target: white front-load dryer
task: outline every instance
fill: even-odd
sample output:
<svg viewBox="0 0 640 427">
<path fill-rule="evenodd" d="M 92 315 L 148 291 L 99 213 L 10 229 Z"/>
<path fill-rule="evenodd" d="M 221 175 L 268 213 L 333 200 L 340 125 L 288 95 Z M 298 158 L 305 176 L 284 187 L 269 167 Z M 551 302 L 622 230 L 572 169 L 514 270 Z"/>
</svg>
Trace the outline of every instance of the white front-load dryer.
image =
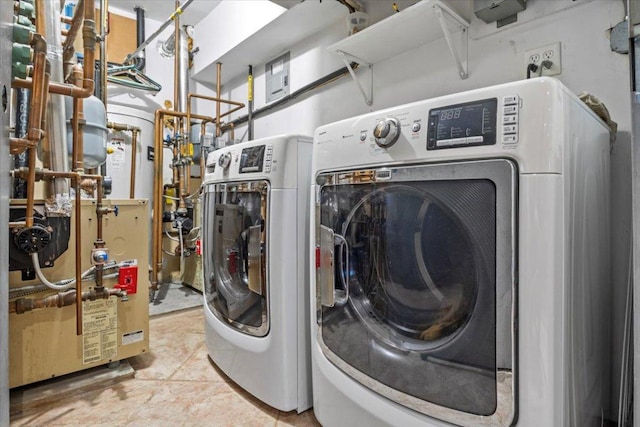
<svg viewBox="0 0 640 427">
<path fill-rule="evenodd" d="M 320 127 L 314 136 L 310 258 L 312 265 L 311 317 L 314 412 L 324 426 L 567 426 L 599 426 L 607 398 L 609 300 L 609 129 L 592 111 L 555 79 L 540 78 L 470 91 L 378 111 Z"/>
<path fill-rule="evenodd" d="M 233 145 L 213 152 L 207 158 L 203 197 L 203 253 L 205 282 L 204 301 L 206 344 L 212 361 L 234 381 L 263 402 L 282 411 L 304 411 L 312 405 L 310 370 L 308 258 L 308 195 L 312 138 L 296 135 L 283 135 Z"/>
</svg>

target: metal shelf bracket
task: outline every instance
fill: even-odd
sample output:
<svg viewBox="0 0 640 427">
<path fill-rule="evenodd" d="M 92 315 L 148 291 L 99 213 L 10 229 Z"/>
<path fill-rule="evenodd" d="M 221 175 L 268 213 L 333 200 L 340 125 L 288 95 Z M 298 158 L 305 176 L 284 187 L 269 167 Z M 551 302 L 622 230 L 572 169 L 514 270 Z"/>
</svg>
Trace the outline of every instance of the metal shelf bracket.
<svg viewBox="0 0 640 427">
<path fill-rule="evenodd" d="M 370 106 L 373 104 L 373 65 L 339 50 L 337 52 L 346 66 L 351 76 L 361 93 L 367 105 Z M 366 66 L 368 69 L 368 91 L 362 84 L 351 64 L 351 62 L 355 62 L 362 66 Z"/>
<path fill-rule="evenodd" d="M 450 51 L 457 65 L 460 78 L 465 80 L 468 76 L 468 63 L 467 59 L 468 53 L 468 26 L 461 22 L 444 10 L 438 5 L 434 5 L 433 7 L 443 32 Z M 453 20 L 460 28 L 459 35 L 459 40 L 456 44 L 446 21 L 445 14 Z"/>
</svg>

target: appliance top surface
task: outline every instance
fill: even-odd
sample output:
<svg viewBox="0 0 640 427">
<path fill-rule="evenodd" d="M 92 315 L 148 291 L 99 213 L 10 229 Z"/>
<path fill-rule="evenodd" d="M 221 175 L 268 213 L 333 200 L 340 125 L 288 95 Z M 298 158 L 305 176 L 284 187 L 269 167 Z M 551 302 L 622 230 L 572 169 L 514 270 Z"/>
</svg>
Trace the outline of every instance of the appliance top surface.
<svg viewBox="0 0 640 427">
<path fill-rule="evenodd" d="M 288 188 L 297 187 L 298 173 L 298 158 L 301 151 L 306 149 L 310 157 L 313 138 L 309 136 L 297 135 L 279 135 L 245 142 L 225 147 L 212 152 L 207 157 L 206 166 L 205 183 L 244 181 L 268 180 L 273 188 Z"/>
<path fill-rule="evenodd" d="M 581 101 L 556 79 L 544 77 L 508 83 L 416 102 L 369 113 L 322 126 L 317 129 L 314 136 L 313 175 L 326 170 L 341 170 L 372 166 L 496 158 L 510 158 L 517 162 L 521 173 L 562 173 L 564 158 L 578 150 L 589 149 L 600 144 L 609 144 L 609 128 Z M 578 142 L 569 150 L 570 141 Z M 586 143 L 595 140 L 595 144 Z"/>
</svg>

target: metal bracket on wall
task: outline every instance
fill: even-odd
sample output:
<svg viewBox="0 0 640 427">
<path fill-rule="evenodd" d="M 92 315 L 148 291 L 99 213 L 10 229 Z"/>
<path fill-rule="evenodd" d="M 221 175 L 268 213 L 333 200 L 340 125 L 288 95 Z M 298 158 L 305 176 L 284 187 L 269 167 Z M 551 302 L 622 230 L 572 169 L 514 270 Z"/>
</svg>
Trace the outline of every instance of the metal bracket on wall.
<svg viewBox="0 0 640 427">
<path fill-rule="evenodd" d="M 353 56 L 346 53 L 342 51 L 337 51 L 347 68 L 352 78 L 356 84 L 362 95 L 367 105 L 371 106 L 373 103 L 373 65 Z M 368 69 L 368 80 L 369 78 L 368 92 L 363 86 L 358 77 L 356 76 L 355 71 L 351 65 L 351 62 L 355 62 L 362 66 L 366 66 Z"/>
<path fill-rule="evenodd" d="M 457 65 L 460 78 L 465 80 L 468 76 L 468 63 L 467 59 L 468 51 L 468 27 L 456 21 L 456 24 L 461 25 L 460 39 L 457 47 L 455 43 L 446 21 L 442 8 L 434 4 L 434 10 L 443 32 L 450 51 Z M 450 14 L 445 12 L 447 16 L 451 16 Z"/>
</svg>

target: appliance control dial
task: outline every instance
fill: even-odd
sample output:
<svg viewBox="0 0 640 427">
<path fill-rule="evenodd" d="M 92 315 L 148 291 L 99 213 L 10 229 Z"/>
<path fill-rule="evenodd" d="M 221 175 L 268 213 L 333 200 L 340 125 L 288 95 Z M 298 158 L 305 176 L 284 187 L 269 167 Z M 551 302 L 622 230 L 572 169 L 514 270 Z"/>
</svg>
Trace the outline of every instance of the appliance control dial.
<svg viewBox="0 0 640 427">
<path fill-rule="evenodd" d="M 391 117 L 385 119 L 378 122 L 375 127 L 373 132 L 377 145 L 383 148 L 387 148 L 392 146 L 398 139 L 400 135 L 400 123 L 398 119 Z"/>
<path fill-rule="evenodd" d="M 224 169 L 222 170 L 224 170 L 228 169 L 231 163 L 232 157 L 231 153 L 228 152 L 221 155 L 218 160 L 218 165 Z"/>
</svg>

